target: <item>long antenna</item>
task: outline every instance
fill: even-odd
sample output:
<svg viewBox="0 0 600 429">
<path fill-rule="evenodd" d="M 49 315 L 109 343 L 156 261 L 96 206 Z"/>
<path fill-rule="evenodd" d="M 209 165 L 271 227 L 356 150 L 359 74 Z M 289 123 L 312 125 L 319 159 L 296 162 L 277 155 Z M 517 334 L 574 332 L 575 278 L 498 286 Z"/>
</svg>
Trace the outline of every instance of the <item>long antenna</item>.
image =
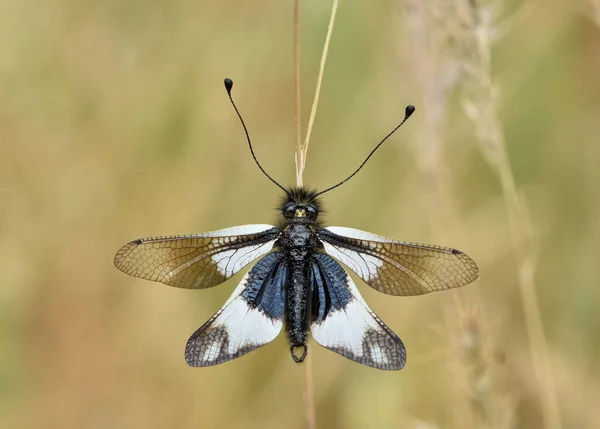
<svg viewBox="0 0 600 429">
<path fill-rule="evenodd" d="M 242 125 L 247 138 L 248 144 L 253 158 L 259 168 L 265 176 L 281 189 L 289 196 L 291 197 L 290 193 L 280 184 L 269 175 L 264 169 L 259 162 L 255 155 L 247 128 L 238 109 L 235 104 L 232 97 L 231 92 L 233 86 L 233 82 L 230 78 L 225 78 L 224 83 L 226 89 L 230 100 L 233 107 L 236 112 L 239 119 Z"/>
<path fill-rule="evenodd" d="M 389 133 L 385 136 L 382 140 L 370 153 L 358 168 L 349 176 L 345 179 L 338 183 L 322 191 L 318 192 L 315 196 L 321 195 L 334 189 L 340 186 L 349 180 L 359 172 L 370 158 L 384 142 L 400 128 L 408 119 L 415 111 L 417 109 L 412 105 L 407 105 L 405 111 L 405 116 L 401 123 L 397 126 Z"/>
</svg>

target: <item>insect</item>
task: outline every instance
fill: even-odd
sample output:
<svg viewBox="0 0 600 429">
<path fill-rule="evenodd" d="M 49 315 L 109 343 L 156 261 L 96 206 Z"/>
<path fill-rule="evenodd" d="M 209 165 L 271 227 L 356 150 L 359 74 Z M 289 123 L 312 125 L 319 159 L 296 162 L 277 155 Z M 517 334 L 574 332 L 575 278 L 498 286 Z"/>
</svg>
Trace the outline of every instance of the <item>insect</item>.
<svg viewBox="0 0 600 429">
<path fill-rule="evenodd" d="M 262 173 L 284 192 L 277 225 L 255 224 L 222 229 L 208 233 L 141 238 L 124 245 L 116 254 L 114 261 L 117 268 L 130 275 L 180 288 L 205 289 L 221 284 L 254 260 L 260 258 L 244 277 L 223 307 L 191 336 L 184 352 L 189 366 L 204 367 L 223 363 L 239 357 L 272 341 L 285 325 L 290 344 L 290 353 L 295 362 L 302 362 L 307 354 L 308 332 L 319 345 L 361 364 L 384 370 L 399 370 L 406 364 L 406 351 L 401 339 L 368 307 L 351 278 L 339 262 L 343 264 L 374 289 L 386 294 L 400 296 L 417 295 L 466 285 L 479 277 L 478 268 L 474 261 L 461 251 L 450 248 L 397 241 L 355 229 L 343 227 L 325 227 L 318 218 L 322 210 L 321 195 L 338 187 L 356 175 L 374 153 L 414 113 L 414 106 L 407 106 L 403 121 L 382 140 L 352 174 L 337 184 L 319 192 L 300 187 L 286 189 L 267 173 L 256 158 L 246 126 L 231 94 L 233 82 L 225 78 L 225 86 L 232 105 L 243 127 L 252 156 Z"/>
</svg>

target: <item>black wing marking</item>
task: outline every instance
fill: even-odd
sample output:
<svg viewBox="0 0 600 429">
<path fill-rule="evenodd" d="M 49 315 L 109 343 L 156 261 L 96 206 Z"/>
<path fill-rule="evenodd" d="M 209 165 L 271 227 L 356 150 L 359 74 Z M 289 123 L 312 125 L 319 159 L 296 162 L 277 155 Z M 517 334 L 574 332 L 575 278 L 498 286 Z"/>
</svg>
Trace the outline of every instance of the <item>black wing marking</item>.
<svg viewBox="0 0 600 429">
<path fill-rule="evenodd" d="M 116 267 L 129 275 L 166 284 L 172 286 L 193 289 L 213 287 L 225 281 L 255 259 L 269 252 L 282 231 L 270 225 L 244 225 L 201 234 L 144 238 L 133 241 L 122 247 L 115 256 L 114 261 Z"/>
<path fill-rule="evenodd" d="M 311 329 L 313 339 L 324 347 L 361 364 L 384 370 L 400 370 L 406 363 L 406 351 L 402 342 L 394 332 L 379 319 L 362 298 L 352 280 L 342 267 L 331 257 L 323 253 L 317 253 L 314 257 L 311 274 L 311 282 L 313 286 L 313 311 Z"/>
<path fill-rule="evenodd" d="M 187 344 L 185 352 L 186 361 L 190 366 L 199 367 L 217 365 L 236 358 L 272 341 L 279 333 L 282 328 L 285 304 L 285 284 L 287 276 L 287 263 L 282 252 L 274 252 L 262 258 L 244 277 L 232 295 L 221 309 L 207 322 L 192 335 Z"/>
<path fill-rule="evenodd" d="M 381 292 L 391 295 L 416 295 L 463 286 L 476 280 L 479 275 L 478 267 L 472 259 L 459 250 L 438 246 L 396 241 L 359 230 L 341 227 L 329 227 L 319 231 L 318 236 L 323 242 L 325 251 L 346 265 L 370 286 Z"/>
</svg>

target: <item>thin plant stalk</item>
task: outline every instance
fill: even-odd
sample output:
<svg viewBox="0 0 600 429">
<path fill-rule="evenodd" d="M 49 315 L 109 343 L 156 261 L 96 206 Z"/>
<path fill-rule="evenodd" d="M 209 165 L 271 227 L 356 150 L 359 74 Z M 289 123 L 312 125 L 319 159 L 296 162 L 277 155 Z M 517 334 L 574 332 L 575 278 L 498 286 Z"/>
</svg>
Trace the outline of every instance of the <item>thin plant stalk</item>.
<svg viewBox="0 0 600 429">
<path fill-rule="evenodd" d="M 590 0 L 590 4 L 593 12 L 593 18 L 596 24 L 596 25 L 600 26 L 600 0 Z"/>
<path fill-rule="evenodd" d="M 301 125 L 301 110 L 300 77 L 300 54 L 299 31 L 299 0 L 294 0 L 293 25 L 293 45 L 294 67 L 294 88 L 295 110 L 296 151 L 295 159 L 296 167 L 296 185 L 300 187 L 303 185 L 303 176 L 300 172 L 299 164 L 301 159 L 303 158 Z"/>
<path fill-rule="evenodd" d="M 476 0 L 468 1 L 471 16 L 469 22 L 472 36 L 473 54 L 470 59 L 469 70 L 465 79 L 466 95 L 464 101 L 465 111 L 474 124 L 482 154 L 499 177 L 505 203 L 514 252 L 518 261 L 518 284 L 522 300 L 533 365 L 539 387 L 544 427 L 548 429 L 560 429 L 561 425 L 560 416 L 553 375 L 549 359 L 549 349 L 544 331 L 536 292 L 535 277 L 537 250 L 536 235 L 524 200 L 518 192 L 506 147 L 504 135 L 497 109 L 498 91 L 492 80 L 491 71 L 491 46 L 494 40 L 491 16 L 479 6 Z"/>
<path fill-rule="evenodd" d="M 417 146 L 418 150 L 419 165 L 427 180 L 430 207 L 428 223 L 433 236 L 452 225 L 456 225 L 460 222 L 456 214 L 456 208 L 452 201 L 451 178 L 445 162 L 445 139 L 444 124 L 448 110 L 449 96 L 457 88 L 460 70 L 456 59 L 445 55 L 444 43 L 445 33 L 433 25 L 435 5 L 417 0 L 408 0 L 406 4 L 407 22 L 414 72 L 423 91 L 422 110 L 425 126 L 423 142 Z M 472 313 L 480 315 L 484 313 L 477 289 L 469 294 L 454 294 L 454 305 L 450 306 L 453 311 L 446 311 L 447 320 L 445 338 L 450 338 L 452 347 L 450 354 L 454 363 L 457 382 L 467 394 L 456 397 L 456 418 L 460 420 L 459 428 L 476 428 L 476 421 L 483 424 L 488 416 L 478 419 L 474 411 L 473 402 L 467 403 L 464 396 L 475 397 L 471 392 L 483 390 L 475 385 L 483 377 L 466 377 L 472 373 L 466 369 L 475 363 L 484 368 L 480 359 L 464 359 L 469 353 L 457 353 L 455 349 L 464 350 L 459 345 L 474 345 L 473 334 L 481 329 L 482 317 L 473 317 L 465 324 L 465 311 L 459 312 L 454 309 L 473 308 Z M 470 353 L 478 357 L 478 353 Z"/>
<path fill-rule="evenodd" d="M 330 41 L 334 26 L 339 0 L 334 0 L 333 2 L 329 24 L 322 54 L 320 64 L 316 87 L 307 129 L 307 134 L 299 152 L 297 152 L 297 158 L 296 162 L 297 172 L 297 183 L 302 185 L 303 181 L 302 179 L 306 164 L 306 160 L 309 143 L 312 130 L 316 114 L 324 72 L 328 51 Z"/>
<path fill-rule="evenodd" d="M 433 231 L 460 223 L 452 203 L 452 191 L 449 173 L 444 164 L 445 135 L 443 127 L 450 96 L 462 84 L 471 89 L 474 85 L 471 81 L 473 70 L 477 69 L 475 57 L 490 59 L 475 47 L 473 36 L 479 34 L 471 27 L 473 22 L 465 18 L 475 0 L 457 0 L 450 2 L 443 0 L 424 2 L 417 0 L 407 0 L 407 21 L 413 57 L 411 62 L 424 91 L 423 101 L 426 133 L 424 145 L 419 145 L 421 167 L 428 177 L 432 192 L 430 226 Z M 493 336 L 486 334 L 488 322 L 480 290 L 476 288 L 469 293 L 456 293 L 452 311 L 447 312 L 447 337 L 451 339 L 457 385 L 464 394 L 457 397 L 457 428 L 511 428 L 515 426 L 514 397 L 508 392 L 503 392 L 501 377 L 502 367 L 488 354 L 495 349 Z M 494 126 L 481 127 L 485 134 L 490 128 L 499 129 L 499 122 L 495 121 Z M 508 180 L 505 174 L 501 180 Z M 476 105 L 482 104 L 478 98 Z M 463 25 L 467 20 L 470 25 Z"/>
<path fill-rule="evenodd" d="M 299 0 L 294 0 L 293 29 L 294 79 L 295 117 L 296 143 L 296 153 L 295 157 L 296 169 L 296 182 L 297 186 L 303 186 L 303 178 L 299 168 L 300 162 L 304 164 L 302 148 L 301 121 L 300 76 L 300 63 L 299 20 Z M 306 356 L 304 368 L 304 398 L 306 422 L 308 429 L 316 429 L 316 418 L 314 400 L 314 393 L 311 361 L 310 356 Z"/>
<path fill-rule="evenodd" d="M 310 355 L 307 355 L 304 362 L 305 375 L 304 392 L 305 407 L 307 427 L 309 429 L 316 429 L 316 416 L 315 407 L 312 365 L 312 359 Z"/>
<path fill-rule="evenodd" d="M 306 137 L 303 143 L 301 136 L 301 112 L 300 89 L 300 57 L 299 50 L 300 46 L 299 37 L 299 0 L 294 0 L 294 26 L 293 39 L 294 61 L 294 82 L 295 104 L 296 146 L 295 162 L 296 168 L 296 182 L 297 186 L 303 186 L 303 174 L 305 169 L 308 147 L 316 113 L 324 72 L 329 45 L 334 26 L 339 0 L 334 0 L 333 3 L 328 29 L 322 53 L 316 87 L 307 129 Z M 314 394 L 311 359 L 310 355 L 306 357 L 304 366 L 305 370 L 304 396 L 306 419 L 308 429 L 316 429 L 316 420 Z"/>
</svg>

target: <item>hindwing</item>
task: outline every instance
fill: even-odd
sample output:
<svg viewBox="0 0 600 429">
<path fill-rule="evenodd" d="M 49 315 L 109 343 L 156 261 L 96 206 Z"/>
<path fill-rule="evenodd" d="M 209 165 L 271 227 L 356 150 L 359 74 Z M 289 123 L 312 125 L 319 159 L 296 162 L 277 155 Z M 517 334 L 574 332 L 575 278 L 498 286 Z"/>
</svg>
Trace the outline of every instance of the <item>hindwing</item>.
<svg viewBox="0 0 600 429">
<path fill-rule="evenodd" d="M 333 258 L 323 253 L 316 253 L 311 272 L 311 282 L 313 286 L 313 312 L 311 328 L 312 337 L 319 344 L 328 349 L 359 363 L 375 368 L 387 370 L 400 370 L 406 363 L 406 350 L 401 340 L 367 305 L 348 274 Z"/>
<path fill-rule="evenodd" d="M 283 253 L 275 252 L 263 257 L 244 277 L 223 307 L 191 336 L 186 346 L 185 357 L 188 364 L 195 367 L 210 366 L 223 363 L 243 355 L 275 339 L 282 328 L 285 304 L 285 285 L 288 269 Z"/>
</svg>

